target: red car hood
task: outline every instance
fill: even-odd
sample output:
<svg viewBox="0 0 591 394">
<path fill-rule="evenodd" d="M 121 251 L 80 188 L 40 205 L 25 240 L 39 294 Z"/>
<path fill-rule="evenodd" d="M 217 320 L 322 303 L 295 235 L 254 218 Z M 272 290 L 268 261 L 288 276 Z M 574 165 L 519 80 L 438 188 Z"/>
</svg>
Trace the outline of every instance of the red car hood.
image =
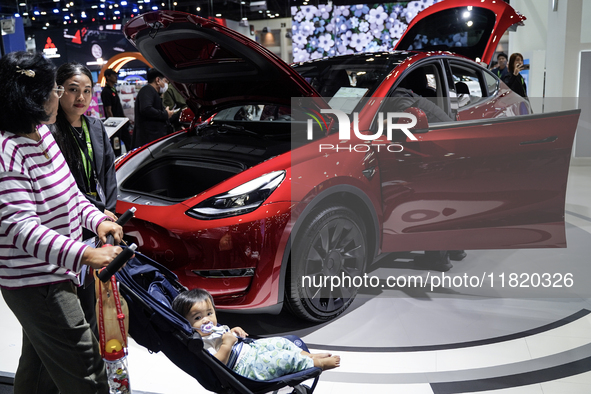
<svg viewBox="0 0 591 394">
<path fill-rule="evenodd" d="M 401 50 L 430 51 L 450 51 L 489 64 L 501 37 L 509 29 L 515 29 L 518 25 L 522 25 L 526 18 L 502 0 L 447 0 L 435 4 L 420 12 L 411 22 L 394 49 Z"/>
<path fill-rule="evenodd" d="M 303 97 L 318 96 L 317 92 L 294 70 L 278 57 L 254 41 L 234 31 L 209 20 L 190 14 L 174 11 L 155 11 L 138 16 L 129 21 L 124 29 L 124 33 L 129 41 L 133 43 L 146 59 L 169 79 L 174 82 L 176 87 L 188 97 L 187 101 L 197 117 L 204 119 L 223 108 L 246 102 L 267 102 L 291 105 L 291 97 Z"/>
</svg>

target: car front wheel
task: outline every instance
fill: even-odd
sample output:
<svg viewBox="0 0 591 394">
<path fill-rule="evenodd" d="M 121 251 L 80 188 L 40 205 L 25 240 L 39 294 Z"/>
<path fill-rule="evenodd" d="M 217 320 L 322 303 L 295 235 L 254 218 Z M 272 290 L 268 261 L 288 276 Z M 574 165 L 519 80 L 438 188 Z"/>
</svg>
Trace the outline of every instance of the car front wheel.
<svg viewBox="0 0 591 394">
<path fill-rule="evenodd" d="M 323 209 L 315 213 L 309 221 L 300 230 L 292 247 L 291 261 L 287 277 L 287 305 L 295 315 L 309 321 L 318 322 L 330 320 L 344 312 L 354 300 L 366 270 L 368 250 L 366 228 L 364 223 L 355 212 L 345 206 L 337 206 Z"/>
</svg>

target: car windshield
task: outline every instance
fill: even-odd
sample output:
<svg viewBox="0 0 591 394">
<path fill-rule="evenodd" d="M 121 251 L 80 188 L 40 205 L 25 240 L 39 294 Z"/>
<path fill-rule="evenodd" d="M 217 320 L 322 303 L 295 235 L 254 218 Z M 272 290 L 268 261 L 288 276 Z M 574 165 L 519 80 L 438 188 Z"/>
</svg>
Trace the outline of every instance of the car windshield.
<svg viewBox="0 0 591 394">
<path fill-rule="evenodd" d="M 373 53 L 334 57 L 292 65 L 296 71 L 303 76 L 310 85 L 315 88 L 322 97 L 338 99 L 344 97 L 353 98 L 370 97 L 390 71 L 410 55 L 408 52 L 396 52 L 392 53 Z"/>
</svg>

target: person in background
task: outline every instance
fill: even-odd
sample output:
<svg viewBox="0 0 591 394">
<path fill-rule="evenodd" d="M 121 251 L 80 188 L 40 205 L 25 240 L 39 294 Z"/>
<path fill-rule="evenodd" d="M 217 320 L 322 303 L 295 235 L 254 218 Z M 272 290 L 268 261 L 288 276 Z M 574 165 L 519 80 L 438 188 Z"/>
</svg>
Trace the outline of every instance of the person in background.
<svg viewBox="0 0 591 394">
<path fill-rule="evenodd" d="M 174 111 L 163 105 L 161 96 L 168 88 L 164 75 L 156 69 L 153 68 L 147 71 L 147 83 L 138 93 L 135 104 L 135 127 L 132 139 L 132 149 L 144 145 L 168 134 L 167 124 Z"/>
<path fill-rule="evenodd" d="M 509 75 L 509 72 L 507 66 L 507 55 L 502 52 L 497 55 L 497 65 L 495 68 L 491 69 L 491 72 L 495 74 L 498 78 L 502 79 Z"/>
<path fill-rule="evenodd" d="M 113 117 L 126 117 L 124 113 L 122 105 L 116 87 L 118 76 L 117 72 L 112 69 L 107 69 L 104 73 L 106 84 L 104 88 L 101 92 L 101 97 L 106 118 Z M 125 145 L 128 150 L 131 149 L 131 137 L 128 125 L 124 125 L 121 129 L 116 132 L 112 137 L 118 137 Z"/>
<path fill-rule="evenodd" d="M 183 128 L 179 120 L 181 112 L 187 106 L 186 101 L 179 91 L 175 88 L 173 84 L 168 84 L 168 88 L 163 95 L 162 98 L 164 106 L 171 108 L 174 112 L 170 119 L 170 123 L 171 123 L 175 131 L 180 130 Z"/>
<path fill-rule="evenodd" d="M 523 56 L 519 53 L 514 53 L 510 56 L 508 68 L 509 73 L 503 80 L 508 87 L 515 92 L 521 96 L 527 98 L 527 87 L 524 79 L 520 72 L 524 70 Z"/>
<path fill-rule="evenodd" d="M 118 244 L 123 236 L 122 228 L 89 202 L 79 190 L 59 148 L 46 125 L 55 122 L 60 98 L 65 89 L 55 83 L 55 66 L 40 54 L 22 51 L 6 54 L 0 60 L 0 109 L 0 232 L 0 287 L 5 302 L 15 315 L 23 328 L 22 350 L 14 381 L 14 393 L 55 393 L 68 394 L 91 393 L 107 394 L 109 390 L 104 363 L 100 355 L 98 342 L 85 319 L 76 294 L 76 286 L 80 284 L 80 272 L 86 265 L 98 270 L 107 265 L 123 250 L 117 246 L 94 248 L 82 243 L 82 226 L 91 229 L 106 243 L 106 234 L 112 234 Z"/>
<path fill-rule="evenodd" d="M 65 63 L 57 69 L 56 83 L 64 87 L 65 91 L 59 102 L 59 107 L 55 124 L 49 126 L 53 136 L 56 141 L 75 180 L 78 188 L 95 207 L 113 220 L 117 220 L 115 210 L 117 199 L 117 183 L 114 164 L 115 158 L 114 152 L 102 122 L 98 118 L 84 116 L 91 102 L 93 91 L 92 73 L 86 67 L 78 63 Z M 97 336 L 98 334 L 95 309 L 96 299 L 92 272 L 86 272 L 84 285 L 78 289 L 78 293 L 86 319 Z M 83 239 L 89 239 L 96 235 L 91 231 L 83 228 Z"/>
</svg>

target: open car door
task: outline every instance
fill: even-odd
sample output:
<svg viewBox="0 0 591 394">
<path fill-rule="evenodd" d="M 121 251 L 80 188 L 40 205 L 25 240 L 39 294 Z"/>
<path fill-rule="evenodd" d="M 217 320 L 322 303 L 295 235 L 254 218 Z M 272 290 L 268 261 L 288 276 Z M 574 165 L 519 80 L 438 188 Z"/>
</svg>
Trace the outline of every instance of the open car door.
<svg viewBox="0 0 591 394">
<path fill-rule="evenodd" d="M 418 141 L 404 140 L 398 142 L 405 148 L 398 153 L 378 151 L 383 201 L 383 251 L 517 248 L 566 247 L 564 215 L 566 188 L 572 146 L 580 110 L 556 113 L 474 121 L 439 123 L 414 134 Z M 375 139 L 374 144 L 386 143 Z"/>
</svg>

